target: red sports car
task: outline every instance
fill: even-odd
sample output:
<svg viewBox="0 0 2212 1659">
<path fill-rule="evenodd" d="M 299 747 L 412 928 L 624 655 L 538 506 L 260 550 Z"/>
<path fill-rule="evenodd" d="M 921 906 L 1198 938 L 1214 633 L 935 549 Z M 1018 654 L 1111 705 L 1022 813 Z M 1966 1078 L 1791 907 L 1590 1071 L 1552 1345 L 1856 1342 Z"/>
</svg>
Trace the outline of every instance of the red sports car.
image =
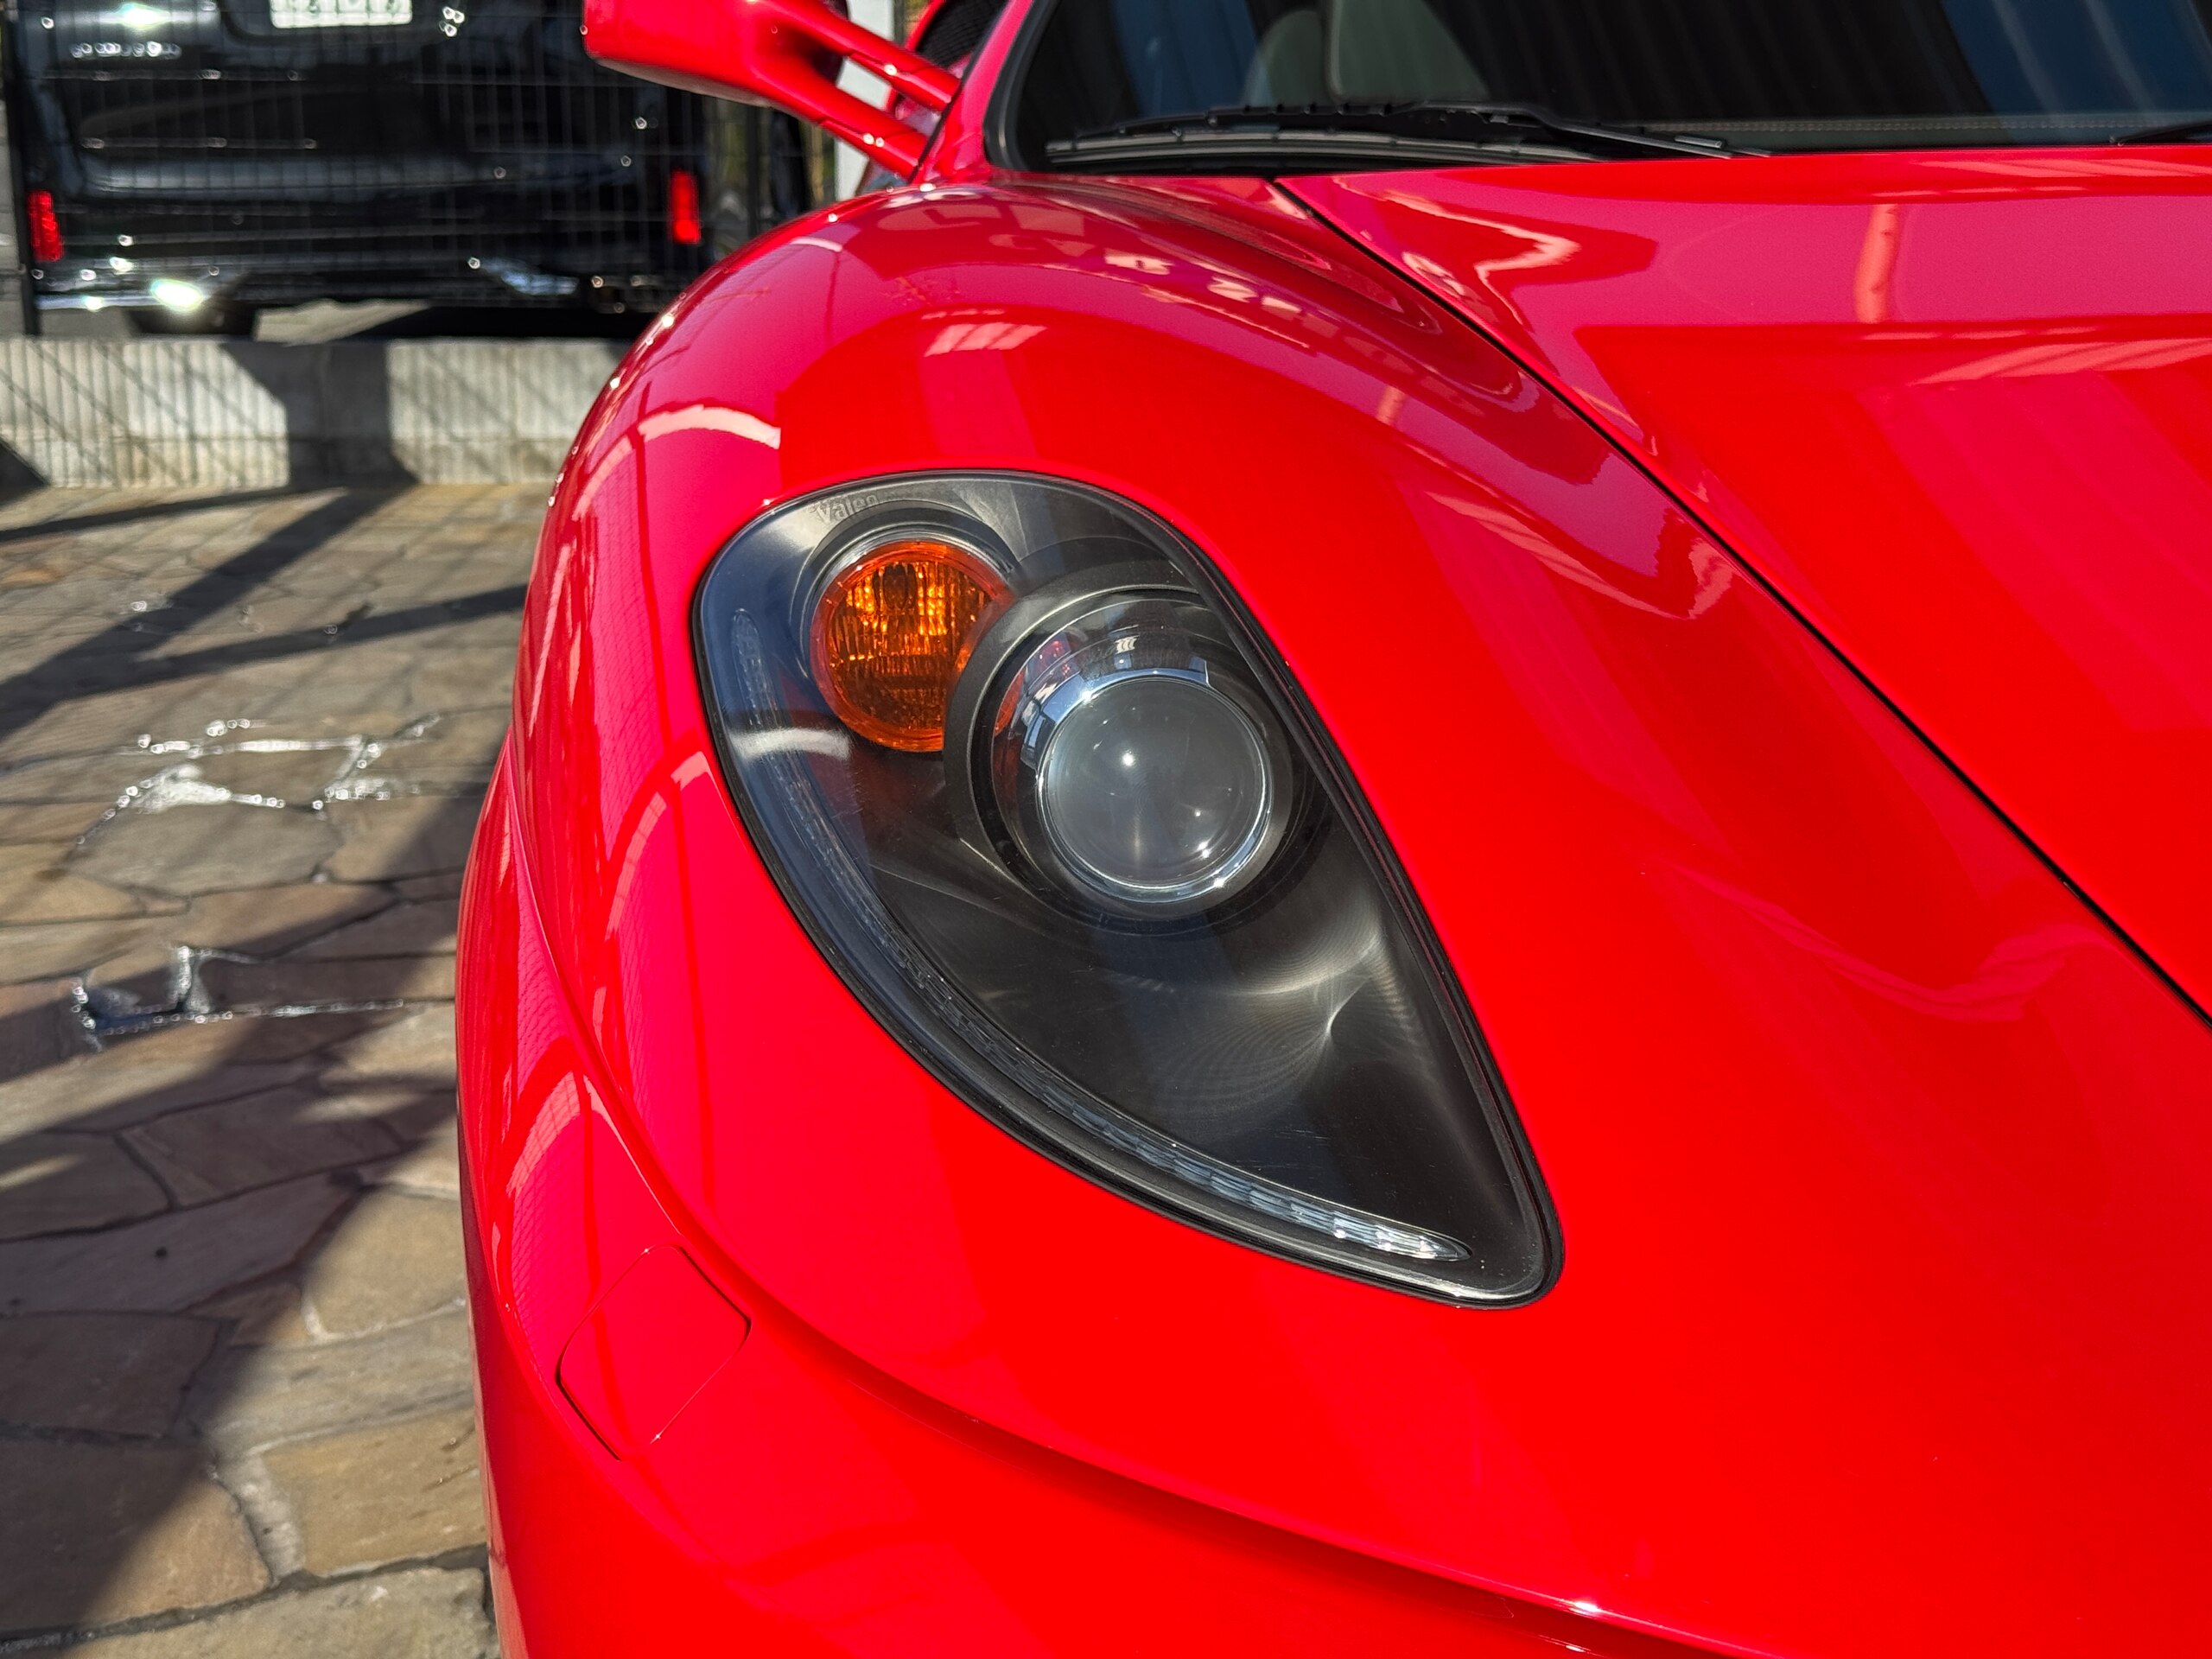
<svg viewBox="0 0 2212 1659">
<path fill-rule="evenodd" d="M 461 1008 L 469 1237 L 498 1611 L 510 1659 L 625 1655 L 2033 1656 L 2212 1653 L 2212 4 L 2171 0 L 944 0 L 902 48 L 815 0 L 592 0 L 591 50 L 651 77 L 781 102 L 870 153 L 885 187 L 781 230 L 712 270 L 641 339 L 589 416 L 553 496 L 531 594 L 510 743 L 471 866 Z M 836 87 L 848 60 L 888 83 L 881 106 Z"/>
</svg>

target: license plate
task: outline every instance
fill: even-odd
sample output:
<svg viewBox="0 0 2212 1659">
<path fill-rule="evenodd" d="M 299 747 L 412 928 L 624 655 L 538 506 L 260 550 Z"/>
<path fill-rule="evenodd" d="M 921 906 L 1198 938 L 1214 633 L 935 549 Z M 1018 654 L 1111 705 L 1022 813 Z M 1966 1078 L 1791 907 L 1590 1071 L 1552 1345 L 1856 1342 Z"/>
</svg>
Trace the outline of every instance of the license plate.
<svg viewBox="0 0 2212 1659">
<path fill-rule="evenodd" d="M 412 0 L 270 0 L 271 23 L 277 29 L 315 29 L 400 26 L 412 22 Z"/>
</svg>

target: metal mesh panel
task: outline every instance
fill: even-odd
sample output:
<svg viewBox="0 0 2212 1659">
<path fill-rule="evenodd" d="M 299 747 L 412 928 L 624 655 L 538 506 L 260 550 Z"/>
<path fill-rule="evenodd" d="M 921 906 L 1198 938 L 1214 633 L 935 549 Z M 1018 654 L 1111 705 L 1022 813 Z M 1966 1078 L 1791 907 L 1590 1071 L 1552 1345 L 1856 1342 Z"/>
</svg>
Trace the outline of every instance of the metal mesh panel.
<svg viewBox="0 0 2212 1659">
<path fill-rule="evenodd" d="M 976 50 L 1003 10 L 1007 0 L 945 0 L 945 3 L 930 16 L 920 37 L 913 42 L 915 51 L 928 60 L 947 68 L 960 65 Z"/>
<path fill-rule="evenodd" d="M 715 255 L 806 206 L 801 137 L 789 118 L 710 102 L 601 68 L 583 54 L 575 0 L 28 0 L 10 20 L 14 106 L 27 188 L 52 192 L 67 257 L 41 263 L 35 279 L 44 304 L 152 306 L 188 282 L 214 304 L 240 308 L 316 298 L 393 298 L 654 308 Z"/>
</svg>

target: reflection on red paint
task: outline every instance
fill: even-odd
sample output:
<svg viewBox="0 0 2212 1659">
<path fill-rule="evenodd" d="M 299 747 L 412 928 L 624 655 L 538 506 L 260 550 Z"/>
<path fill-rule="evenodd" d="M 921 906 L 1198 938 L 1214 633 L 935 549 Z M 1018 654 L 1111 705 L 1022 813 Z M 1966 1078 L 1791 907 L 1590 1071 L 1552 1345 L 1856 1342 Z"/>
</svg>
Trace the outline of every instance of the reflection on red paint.
<svg viewBox="0 0 2212 1659">
<path fill-rule="evenodd" d="M 2212 506 L 2212 163 L 2188 147 L 2125 155 L 1810 156 L 1711 168 L 1702 162 L 1299 180 L 1289 190 L 1456 307 L 1586 406 L 1798 607 L 2202 1007 L 2212 999 L 2212 594 L 2204 531 Z M 1579 251 L 1541 269 L 1498 255 L 1545 238 Z M 1636 245 L 1655 251 L 1632 264 L 1582 251 Z"/>
</svg>

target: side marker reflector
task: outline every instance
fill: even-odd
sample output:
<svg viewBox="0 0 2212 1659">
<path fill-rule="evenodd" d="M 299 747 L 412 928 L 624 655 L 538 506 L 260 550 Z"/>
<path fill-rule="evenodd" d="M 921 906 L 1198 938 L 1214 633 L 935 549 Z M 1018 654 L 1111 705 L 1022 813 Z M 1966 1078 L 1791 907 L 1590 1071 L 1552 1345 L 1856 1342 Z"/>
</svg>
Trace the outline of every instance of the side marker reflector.
<svg viewBox="0 0 2212 1659">
<path fill-rule="evenodd" d="M 601 1299 L 564 1347 L 556 1370 L 562 1393 L 616 1458 L 634 1457 L 664 1435 L 680 1414 L 738 1351 L 749 1332 L 748 1320 L 707 1281 L 681 1246 L 665 1243 L 646 1250 Z"/>
</svg>

